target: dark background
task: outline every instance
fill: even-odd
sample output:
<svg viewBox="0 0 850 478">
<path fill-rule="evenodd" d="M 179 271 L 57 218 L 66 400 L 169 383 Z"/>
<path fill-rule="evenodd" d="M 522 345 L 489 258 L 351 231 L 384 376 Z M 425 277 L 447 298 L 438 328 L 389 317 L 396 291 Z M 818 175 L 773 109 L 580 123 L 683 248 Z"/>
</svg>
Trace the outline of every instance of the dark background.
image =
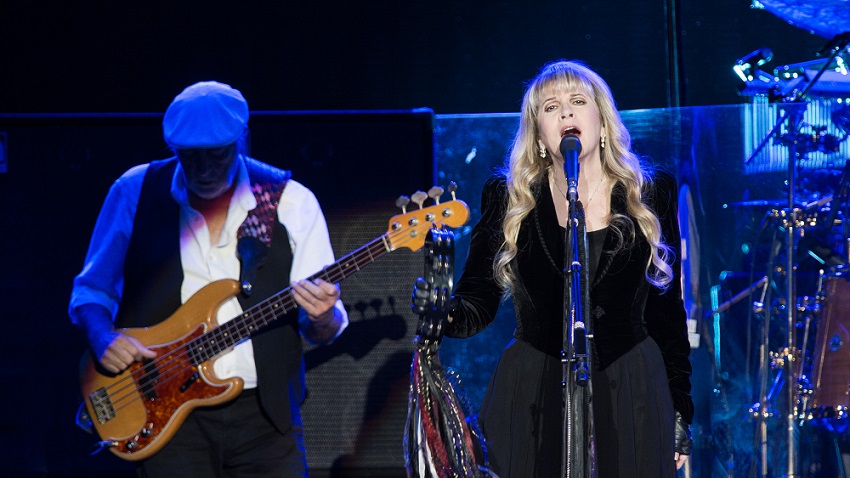
<svg viewBox="0 0 850 478">
<path fill-rule="evenodd" d="M 622 109 L 728 104 L 740 101 L 731 67 L 737 59 L 761 46 L 773 49 L 775 65 L 811 60 L 827 40 L 792 26 L 765 10 L 751 9 L 749 0 L 648 0 L 552 1 L 495 0 L 487 1 L 431 0 L 354 2 L 350 1 L 176 1 L 116 2 L 107 0 L 76 2 L 4 0 L 0 3 L 0 112 L 161 112 L 183 87 L 200 80 L 217 79 L 243 91 L 253 110 L 404 109 L 428 106 L 438 114 L 455 113 L 516 112 L 524 83 L 544 62 L 561 58 L 582 58 L 608 79 Z"/>
<path fill-rule="evenodd" d="M 747 101 L 737 95 L 738 78 L 730 70 L 736 59 L 762 46 L 776 53 L 770 66 L 812 60 L 828 40 L 790 25 L 767 11 L 752 9 L 748 0 L 650 1 L 488 1 L 260 2 L 256 1 L 36 2 L 0 0 L 0 144 L 9 145 L 0 177 L 0 315 L 5 329 L 0 342 L 9 385 L 0 402 L 0 471 L 28 476 L 127 476 L 132 467 L 105 453 L 88 458 L 92 439 L 70 424 L 78 403 L 75 365 L 85 343 L 65 316 L 72 278 L 79 270 L 99 206 L 111 182 L 130 166 L 168 155 L 159 130 L 160 114 L 179 91 L 195 81 L 217 79 L 241 90 L 251 106 L 252 145 L 258 158 L 294 171 L 295 177 L 316 192 L 328 218 L 337 257 L 385 232 L 395 196 L 430 186 L 433 179 L 433 114 L 447 114 L 516 112 L 524 84 L 546 60 L 580 58 L 607 78 L 622 110 L 735 104 Z M 400 476 L 400 437 L 413 325 L 405 300 L 422 258 L 400 250 L 341 286 L 353 322 L 350 336 L 329 350 L 308 350 L 308 366 L 313 371 L 314 397 L 304 414 L 334 417 L 320 431 L 330 436 L 309 444 L 317 475 L 347 472 L 341 476 Z M 333 438 L 354 435 L 339 451 Z M 479 191 L 463 191 L 462 197 L 476 203 Z M 349 373 L 366 369 L 368 378 Z"/>
</svg>

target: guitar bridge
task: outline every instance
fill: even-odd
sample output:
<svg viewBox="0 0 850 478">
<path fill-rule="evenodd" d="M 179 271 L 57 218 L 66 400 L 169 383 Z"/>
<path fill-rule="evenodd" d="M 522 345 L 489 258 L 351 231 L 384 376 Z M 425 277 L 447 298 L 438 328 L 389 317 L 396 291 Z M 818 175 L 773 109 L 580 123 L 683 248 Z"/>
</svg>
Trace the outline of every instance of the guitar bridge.
<svg viewBox="0 0 850 478">
<path fill-rule="evenodd" d="M 95 413 L 95 417 L 100 424 L 103 424 L 112 419 L 115 418 L 116 414 L 113 404 L 107 391 L 103 388 L 101 388 L 92 393 L 89 397 L 92 407 Z"/>
</svg>

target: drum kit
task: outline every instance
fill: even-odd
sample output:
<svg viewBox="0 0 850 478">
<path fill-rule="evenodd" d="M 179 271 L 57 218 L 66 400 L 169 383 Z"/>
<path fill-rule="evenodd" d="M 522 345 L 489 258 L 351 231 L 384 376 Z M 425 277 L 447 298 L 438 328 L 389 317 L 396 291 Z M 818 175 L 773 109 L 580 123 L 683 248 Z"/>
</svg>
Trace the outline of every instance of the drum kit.
<svg viewBox="0 0 850 478">
<path fill-rule="evenodd" d="M 787 198 L 733 202 L 736 206 L 768 209 L 762 221 L 763 230 L 774 230 L 771 243 L 759 259 L 764 259 L 765 277 L 714 310 L 724 310 L 735 300 L 761 292 L 751 309 L 760 322 L 757 380 L 758 400 L 749 408 L 749 416 L 757 424 L 754 454 L 761 466 L 760 476 L 768 476 L 770 447 L 781 447 L 787 477 L 799 476 L 799 438 L 802 427 L 814 428 L 837 437 L 850 429 L 850 279 L 850 167 L 847 157 L 833 160 L 831 165 L 844 160 L 843 169 L 805 169 L 806 156 L 815 152 L 838 156 L 839 149 L 850 134 L 850 78 L 843 59 L 850 58 L 850 5 L 846 0 L 803 1 L 799 0 L 759 0 L 759 6 L 797 26 L 829 39 L 818 60 L 779 68 L 771 75 L 754 69 L 770 59 L 770 50 L 760 49 L 737 62 L 736 70 L 747 83 L 741 93 L 763 95 L 780 104 L 778 120 L 746 160 L 750 163 L 770 141 L 787 151 Z M 802 133 L 804 112 L 811 102 L 825 97 L 833 98 L 830 120 L 839 136 L 827 133 L 827 127 L 812 127 L 812 132 Z M 768 422 L 782 419 L 781 434 L 768 434 Z M 839 463 L 840 476 L 850 476 Z"/>
</svg>

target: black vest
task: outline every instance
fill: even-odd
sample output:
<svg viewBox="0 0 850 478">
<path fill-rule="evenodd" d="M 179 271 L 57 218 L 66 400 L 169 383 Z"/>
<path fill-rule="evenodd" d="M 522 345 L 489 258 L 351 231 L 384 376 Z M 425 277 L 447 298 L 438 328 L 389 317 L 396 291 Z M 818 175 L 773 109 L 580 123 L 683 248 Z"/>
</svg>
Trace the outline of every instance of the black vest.
<svg viewBox="0 0 850 478">
<path fill-rule="evenodd" d="M 179 206 L 169 192 L 177 162 L 176 158 L 151 162 L 144 179 L 134 220 L 133 231 L 125 258 L 123 295 L 115 321 L 116 328 L 152 326 L 165 320 L 182 305 L 180 291 L 183 280 L 183 273 L 180 255 Z M 258 378 L 258 389 L 262 406 L 272 422 L 282 432 L 287 432 L 291 425 L 291 413 L 299 410 L 305 394 L 304 367 L 297 310 L 280 318 L 252 339 Z M 265 263 L 274 266 L 258 268 L 251 297 L 237 296 L 244 311 L 288 286 L 292 259 L 292 254 L 287 231 L 283 225 L 275 220 L 271 246 Z M 246 157 L 249 177 L 268 167 Z"/>
</svg>

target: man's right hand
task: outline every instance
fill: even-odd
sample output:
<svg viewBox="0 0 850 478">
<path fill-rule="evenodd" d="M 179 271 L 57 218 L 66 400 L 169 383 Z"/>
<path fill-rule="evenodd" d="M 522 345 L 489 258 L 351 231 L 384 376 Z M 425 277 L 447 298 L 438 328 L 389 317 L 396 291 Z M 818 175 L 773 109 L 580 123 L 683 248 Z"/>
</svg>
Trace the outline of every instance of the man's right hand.
<svg viewBox="0 0 850 478">
<path fill-rule="evenodd" d="M 157 353 L 146 347 L 134 337 L 121 333 L 114 329 L 110 312 L 104 307 L 97 304 L 84 304 L 78 310 L 78 323 L 85 330 L 89 343 L 100 365 L 106 370 L 112 373 L 120 373 L 134 362 L 156 357 Z"/>
<path fill-rule="evenodd" d="M 129 367 L 133 362 L 140 361 L 146 358 L 152 358 L 156 357 L 157 353 L 141 344 L 135 337 L 112 331 L 97 341 L 99 346 L 93 349 L 100 364 L 105 370 L 114 373 L 119 373 Z M 102 346 L 103 343 L 107 343 L 105 347 Z"/>
</svg>

